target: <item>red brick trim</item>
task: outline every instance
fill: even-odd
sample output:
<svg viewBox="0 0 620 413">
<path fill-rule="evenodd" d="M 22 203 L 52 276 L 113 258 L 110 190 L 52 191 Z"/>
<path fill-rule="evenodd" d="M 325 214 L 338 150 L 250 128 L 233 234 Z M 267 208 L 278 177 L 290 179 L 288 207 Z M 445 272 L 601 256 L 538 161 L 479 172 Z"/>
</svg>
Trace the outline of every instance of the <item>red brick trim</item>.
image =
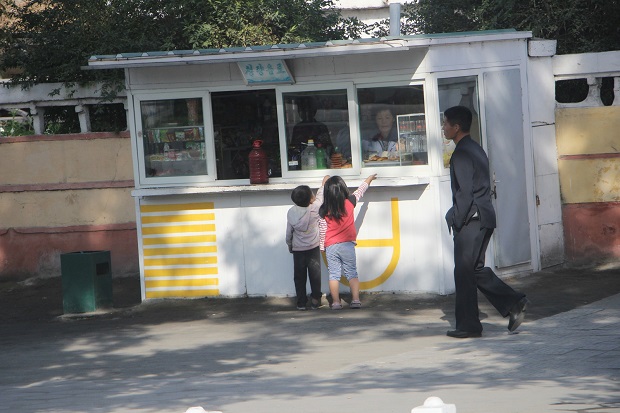
<svg viewBox="0 0 620 413">
<path fill-rule="evenodd" d="M 120 132 L 92 132 L 72 134 L 50 135 L 32 135 L 13 137 L 6 137 L 0 138 L 0 144 L 5 143 L 18 143 L 25 142 L 48 141 L 59 141 L 82 140 L 107 139 L 130 138 L 130 134 L 129 131 L 122 131 Z"/>
<path fill-rule="evenodd" d="M 104 189 L 109 188 L 134 188 L 135 184 L 133 180 L 125 180 L 121 181 L 104 181 L 88 182 L 66 183 L 33 184 L 9 185 L 0 185 L 0 193 L 17 192 L 57 191 L 74 190 Z"/>
<path fill-rule="evenodd" d="M 560 155 L 559 158 L 561 160 L 578 160 L 597 159 L 620 158 L 620 153 L 603 153 L 599 154 L 589 154 L 567 155 Z"/>
<path fill-rule="evenodd" d="M 10 231 L 21 234 L 38 234 L 42 233 L 49 234 L 75 233 L 80 232 L 100 232 L 119 231 L 136 230 L 136 222 L 131 222 L 129 223 L 94 225 L 84 225 L 60 227 L 32 227 L 8 228 L 0 229 L 0 235 L 4 235 Z"/>
</svg>

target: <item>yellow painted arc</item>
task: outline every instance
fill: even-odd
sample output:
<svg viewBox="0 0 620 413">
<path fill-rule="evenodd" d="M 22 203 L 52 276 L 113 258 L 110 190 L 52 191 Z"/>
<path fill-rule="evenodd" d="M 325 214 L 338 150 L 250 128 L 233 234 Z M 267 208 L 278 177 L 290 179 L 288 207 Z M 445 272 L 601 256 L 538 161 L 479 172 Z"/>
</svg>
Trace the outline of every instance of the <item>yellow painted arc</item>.
<svg viewBox="0 0 620 413">
<path fill-rule="evenodd" d="M 400 240 L 400 224 L 399 215 L 398 198 L 392 198 L 390 203 L 391 211 L 391 222 L 392 238 L 384 239 L 379 239 L 357 240 L 357 247 L 361 247 L 365 248 L 372 247 L 391 247 L 393 252 L 389 263 L 385 270 L 377 277 L 371 280 L 365 281 L 360 281 L 360 290 L 365 290 L 374 288 L 385 282 L 393 273 L 399 261 L 401 249 Z M 348 285 L 347 279 L 343 276 L 340 281 L 343 285 Z M 323 253 L 323 259 L 326 264 L 325 256 Z"/>
<path fill-rule="evenodd" d="M 146 216 L 141 217 L 142 224 L 166 223 L 179 222 L 189 222 L 193 221 L 198 222 L 207 222 L 215 220 L 215 214 L 211 213 L 205 213 L 203 214 L 188 214 L 168 215 Z"/>
<path fill-rule="evenodd" d="M 215 224 L 197 224 L 195 225 L 172 225 L 168 226 L 142 227 L 142 234 L 145 235 L 167 234 L 182 233 L 188 233 L 207 232 L 211 233 L 215 232 Z"/>
<path fill-rule="evenodd" d="M 141 213 L 158 212 L 186 211 L 191 210 L 205 210 L 214 209 L 214 202 L 206 202 L 202 203 L 194 203 L 172 204 L 145 205 L 140 206 Z"/>
</svg>

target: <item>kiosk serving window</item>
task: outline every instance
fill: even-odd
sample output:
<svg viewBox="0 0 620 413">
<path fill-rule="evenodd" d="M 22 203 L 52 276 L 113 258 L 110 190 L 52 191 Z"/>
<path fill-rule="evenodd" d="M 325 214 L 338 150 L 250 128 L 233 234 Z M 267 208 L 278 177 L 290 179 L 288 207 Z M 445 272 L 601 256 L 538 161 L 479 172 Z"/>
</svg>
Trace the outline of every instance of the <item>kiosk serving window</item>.
<svg viewBox="0 0 620 413">
<path fill-rule="evenodd" d="M 184 99 L 144 100 L 140 102 L 144 164 L 144 170 L 146 177 L 166 177 L 203 175 L 207 173 L 206 152 L 204 137 L 205 133 L 202 102 L 202 98 L 188 98 Z"/>
<path fill-rule="evenodd" d="M 248 156 L 254 140 L 260 140 L 269 160 L 270 177 L 281 177 L 281 166 L 279 153 L 277 111 L 275 90 L 213 92 L 211 96 L 217 175 L 217 180 L 224 180 L 249 179 Z"/>
<path fill-rule="evenodd" d="M 303 170 L 302 159 L 304 150 L 308 148 L 310 139 L 316 151 L 321 158 L 313 169 L 334 169 L 351 167 L 351 142 L 350 138 L 348 100 L 347 89 L 335 89 L 335 90 L 292 92 L 283 93 L 284 110 L 286 130 L 287 166 L 289 171 Z"/>
<path fill-rule="evenodd" d="M 377 166 L 383 167 L 392 166 L 421 165 L 428 165 L 428 148 L 423 85 L 403 86 L 357 88 L 361 137 L 362 161 L 364 167 Z"/>
<path fill-rule="evenodd" d="M 410 167 L 429 164 L 424 89 L 422 84 L 369 87 L 349 83 L 321 89 L 292 86 L 259 89 L 214 91 L 147 94 L 136 96 L 135 105 L 141 111 L 136 123 L 139 152 L 141 179 L 145 184 L 171 183 L 177 185 L 218 181 L 244 185 L 249 178 L 248 156 L 255 140 L 260 140 L 269 161 L 269 178 L 316 177 L 323 173 L 319 169 L 346 169 L 338 173 L 352 176 L 361 173 L 363 168 Z M 382 176 L 402 176 L 403 172 L 385 170 Z M 310 153 L 313 161 L 308 165 Z"/>
</svg>

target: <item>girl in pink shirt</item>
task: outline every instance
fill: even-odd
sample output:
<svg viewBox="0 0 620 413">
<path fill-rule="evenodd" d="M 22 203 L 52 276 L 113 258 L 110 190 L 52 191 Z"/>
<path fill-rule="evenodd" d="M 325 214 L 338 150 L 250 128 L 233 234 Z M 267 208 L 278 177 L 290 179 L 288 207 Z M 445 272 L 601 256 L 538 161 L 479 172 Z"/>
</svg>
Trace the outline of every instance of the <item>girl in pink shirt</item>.
<svg viewBox="0 0 620 413">
<path fill-rule="evenodd" d="M 329 275 L 329 287 L 332 298 L 332 310 L 339 310 L 343 308 L 339 296 L 339 281 L 342 274 L 348 279 L 352 297 L 350 307 L 356 309 L 362 308 L 359 296 L 359 281 L 356 266 L 355 244 L 357 234 L 354 221 L 354 208 L 356 204 L 363 195 L 372 181 L 376 178 L 376 173 L 368 177 L 353 194 L 350 194 L 347 185 L 340 176 L 334 176 L 325 181 L 324 192 L 324 200 L 319 210 L 320 248 L 325 251 Z"/>
</svg>

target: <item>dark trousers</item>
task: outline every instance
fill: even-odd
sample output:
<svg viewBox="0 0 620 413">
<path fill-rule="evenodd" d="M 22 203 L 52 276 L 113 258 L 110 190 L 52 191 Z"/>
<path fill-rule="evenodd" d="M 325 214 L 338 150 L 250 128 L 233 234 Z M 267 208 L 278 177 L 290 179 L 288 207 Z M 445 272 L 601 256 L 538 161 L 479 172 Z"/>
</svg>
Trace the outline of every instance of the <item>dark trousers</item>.
<svg viewBox="0 0 620 413">
<path fill-rule="evenodd" d="M 455 307 L 456 329 L 469 332 L 482 332 L 482 327 L 479 317 L 477 290 L 481 291 L 484 295 L 503 317 L 508 316 L 511 309 L 525 295 L 517 292 L 497 277 L 491 268 L 485 266 L 485 254 L 493 229 L 481 228 L 479 220 L 472 220 L 459 231 L 454 233 L 454 257 L 455 263 L 454 276 L 456 291 L 456 302 Z"/>
<path fill-rule="evenodd" d="M 298 306 L 306 306 L 307 302 L 306 284 L 308 278 L 310 282 L 311 294 L 312 298 L 319 300 L 322 296 L 321 287 L 321 279 L 320 250 L 318 246 L 310 250 L 293 252 L 294 268 L 294 281 Z"/>
</svg>

